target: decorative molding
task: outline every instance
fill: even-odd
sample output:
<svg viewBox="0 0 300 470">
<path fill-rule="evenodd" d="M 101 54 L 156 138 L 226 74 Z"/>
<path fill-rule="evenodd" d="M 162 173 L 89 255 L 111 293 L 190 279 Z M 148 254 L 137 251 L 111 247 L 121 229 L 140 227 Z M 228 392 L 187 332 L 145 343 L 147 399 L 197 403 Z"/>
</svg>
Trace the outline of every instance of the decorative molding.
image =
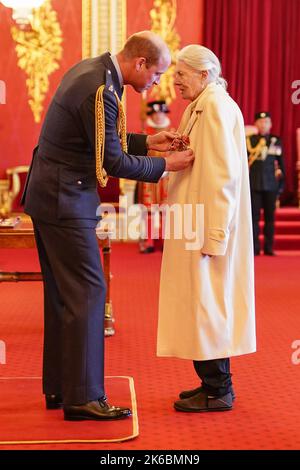
<svg viewBox="0 0 300 470">
<path fill-rule="evenodd" d="M 91 1 L 93 0 L 82 0 L 82 58 L 84 59 L 86 58 L 91 57 Z"/>
<path fill-rule="evenodd" d="M 52 9 L 51 0 L 47 0 L 40 8 L 33 10 L 33 15 L 29 29 L 21 29 L 15 26 L 11 28 L 12 37 L 16 43 L 16 50 L 18 58 L 18 66 L 25 71 L 28 77 L 26 83 L 28 90 L 29 100 L 29 104 L 33 113 L 35 122 L 38 123 L 41 121 L 41 115 L 43 111 L 43 102 L 48 91 L 49 87 L 49 75 L 59 68 L 59 60 L 61 59 L 63 50 L 61 45 L 63 41 L 61 28 L 57 18 L 57 13 Z"/>
<path fill-rule="evenodd" d="M 127 0 L 82 0 L 82 58 L 94 57 L 108 51 L 114 54 L 122 48 L 126 38 L 126 20 Z"/>
</svg>

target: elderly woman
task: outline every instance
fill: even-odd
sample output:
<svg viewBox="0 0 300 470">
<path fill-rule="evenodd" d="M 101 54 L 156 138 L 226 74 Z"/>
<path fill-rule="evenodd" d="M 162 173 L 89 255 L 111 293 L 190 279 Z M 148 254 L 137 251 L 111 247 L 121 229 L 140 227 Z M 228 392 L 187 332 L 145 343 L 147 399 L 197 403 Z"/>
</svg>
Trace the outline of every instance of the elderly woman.
<svg viewBox="0 0 300 470">
<path fill-rule="evenodd" d="M 243 118 L 239 108 L 226 91 L 226 82 L 221 76 L 220 62 L 213 52 L 201 45 L 189 45 L 179 52 L 175 73 L 175 82 L 183 98 L 191 102 L 184 112 L 178 132 L 189 136 L 190 146 L 196 155 L 193 166 L 170 176 L 168 191 L 168 205 L 182 210 L 182 217 L 174 217 L 177 223 L 168 222 L 169 234 L 165 240 L 161 274 L 157 352 L 159 356 L 170 356 L 193 360 L 195 370 L 200 380 L 198 388 L 181 392 L 174 405 L 176 410 L 190 412 L 220 411 L 231 410 L 234 397 L 230 369 L 230 357 L 254 352 L 256 348 L 255 331 L 253 249 L 248 167 Z M 188 218 L 183 216 L 189 213 L 186 205 L 192 206 L 192 231 L 204 234 L 200 243 L 191 243 L 190 235 L 186 234 L 187 230 L 182 230 L 182 238 L 178 234 L 178 221 L 183 224 Z M 204 212 L 202 220 L 198 220 L 196 208 L 202 205 Z"/>
</svg>

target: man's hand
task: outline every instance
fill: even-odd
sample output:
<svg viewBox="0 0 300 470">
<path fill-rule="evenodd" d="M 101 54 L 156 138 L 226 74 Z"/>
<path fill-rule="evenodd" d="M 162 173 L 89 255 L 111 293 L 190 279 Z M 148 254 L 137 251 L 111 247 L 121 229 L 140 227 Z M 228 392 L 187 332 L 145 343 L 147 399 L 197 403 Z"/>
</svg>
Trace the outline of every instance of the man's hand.
<svg viewBox="0 0 300 470">
<path fill-rule="evenodd" d="M 146 141 L 147 149 L 150 150 L 158 151 L 162 152 L 169 151 L 174 140 L 180 137 L 178 133 L 174 132 L 167 131 L 163 131 L 154 135 L 148 135 Z"/>
<path fill-rule="evenodd" d="M 188 167 L 193 162 L 194 158 L 194 154 L 192 150 L 188 149 L 189 150 L 181 151 L 171 152 L 165 157 L 166 165 L 165 171 L 177 171 L 182 170 Z"/>
</svg>

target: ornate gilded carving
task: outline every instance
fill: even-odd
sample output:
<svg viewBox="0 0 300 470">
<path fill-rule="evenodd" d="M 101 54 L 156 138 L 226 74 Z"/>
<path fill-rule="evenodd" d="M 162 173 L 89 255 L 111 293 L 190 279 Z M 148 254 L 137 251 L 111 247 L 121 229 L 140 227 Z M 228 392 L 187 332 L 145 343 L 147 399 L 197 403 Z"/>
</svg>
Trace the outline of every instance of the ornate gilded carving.
<svg viewBox="0 0 300 470">
<path fill-rule="evenodd" d="M 36 123 L 40 122 L 43 109 L 43 103 L 46 94 L 49 88 L 49 75 L 59 68 L 59 61 L 62 56 L 62 34 L 60 25 L 57 19 L 57 13 L 52 8 L 50 0 L 47 0 L 40 8 L 33 10 L 33 14 L 30 29 L 23 30 L 17 27 L 13 26 L 11 32 L 16 44 L 16 49 L 19 67 L 26 72 L 27 76 L 26 83 L 28 89 L 29 103 Z"/>
<path fill-rule="evenodd" d="M 0 220 L 9 216 L 11 212 L 12 209 L 12 205 L 14 197 L 12 192 L 9 188 L 10 184 L 9 180 L 3 179 L 4 180 L 0 180 Z"/>
<path fill-rule="evenodd" d="M 151 30 L 161 36 L 167 44 L 171 52 L 172 59 L 172 63 L 170 67 L 162 77 L 159 86 L 153 88 L 150 95 L 155 99 L 164 99 L 169 105 L 176 97 L 173 77 L 176 58 L 175 57 L 180 45 L 180 36 L 176 31 L 175 24 L 177 12 L 177 4 L 176 0 L 154 0 L 153 7 L 150 11 L 151 25 Z"/>
</svg>

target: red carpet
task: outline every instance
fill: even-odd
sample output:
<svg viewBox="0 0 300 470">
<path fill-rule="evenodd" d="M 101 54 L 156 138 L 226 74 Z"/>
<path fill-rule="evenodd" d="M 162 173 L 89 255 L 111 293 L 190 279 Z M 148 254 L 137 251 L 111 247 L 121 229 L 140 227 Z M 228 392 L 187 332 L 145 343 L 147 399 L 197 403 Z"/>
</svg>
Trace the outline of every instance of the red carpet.
<svg viewBox="0 0 300 470">
<path fill-rule="evenodd" d="M 173 403 L 181 389 L 198 386 L 192 365 L 189 361 L 156 357 L 157 300 L 161 254 L 139 255 L 136 244 L 113 244 L 112 259 L 112 294 L 116 323 L 116 335 L 106 339 L 106 374 L 132 376 L 135 383 L 140 431 L 137 439 L 119 443 L 23 445 L 0 447 L 24 449 L 122 449 L 300 449 L 300 365 L 292 364 L 292 342 L 300 338 L 300 290 L 299 286 L 300 253 L 289 252 L 273 258 L 262 256 L 256 258 L 256 292 L 258 352 L 254 354 L 232 359 L 233 380 L 237 397 L 234 410 L 227 413 L 186 414 L 176 412 L 173 408 Z M 42 321 L 42 287 L 40 283 L 4 284 L 0 286 L 1 307 L 0 318 L 0 340 L 5 340 L 7 347 L 7 365 L 0 365 L 1 376 L 41 376 Z M 29 256 L 20 251 L 0 250 L 0 268 L 7 269 L 12 266 L 16 269 L 35 269 L 35 254 L 28 250 Z M 55 413 L 48 419 L 56 422 L 57 427 L 65 426 L 60 413 Z M 39 403 L 39 412 L 44 413 L 36 388 L 30 399 Z M 77 424 L 83 436 L 91 424 L 81 422 Z M 117 404 L 123 402 L 121 389 L 114 400 Z M 11 421 L 15 420 L 15 412 L 9 408 Z M 15 258 L 18 253 L 18 260 L 8 260 L 12 252 Z M 1 407 L 4 413 L 6 405 L 2 402 Z M 66 433 L 64 439 L 70 438 L 70 433 Z M 19 430 L 15 427 L 16 437 Z M 1 428 L 4 422 L 1 418 Z"/>
<path fill-rule="evenodd" d="M 41 378 L 2 378 L 0 380 L 0 413 L 2 425 L 0 431 L 0 449 L 6 444 L 41 444 L 68 443 L 96 443 L 121 441 L 131 439 L 138 436 L 138 426 L 134 385 L 131 377 L 110 377 L 106 378 L 107 389 L 110 399 L 114 402 L 120 401 L 120 405 L 130 407 L 133 411 L 133 418 L 111 422 L 107 421 L 99 423 L 91 421 L 85 422 L 83 426 L 78 422 L 62 421 L 62 410 L 46 410 L 44 404 L 41 393 Z"/>
<path fill-rule="evenodd" d="M 300 209 L 292 207 L 284 207 L 276 210 L 275 237 L 274 250 L 300 250 Z M 261 220 L 260 225 L 261 233 L 263 233 L 263 223 Z M 261 234 L 260 239 L 263 247 L 263 237 Z"/>
</svg>

